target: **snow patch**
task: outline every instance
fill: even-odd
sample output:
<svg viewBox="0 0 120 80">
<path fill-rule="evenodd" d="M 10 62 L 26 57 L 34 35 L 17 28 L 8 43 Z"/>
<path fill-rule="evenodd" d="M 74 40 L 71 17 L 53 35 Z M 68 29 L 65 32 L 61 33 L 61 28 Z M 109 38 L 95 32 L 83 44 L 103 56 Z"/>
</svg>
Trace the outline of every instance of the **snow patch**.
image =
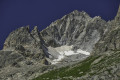
<svg viewBox="0 0 120 80">
<path fill-rule="evenodd" d="M 79 54 L 83 54 L 88 56 L 89 54 L 90 56 L 90 53 L 86 51 L 84 51 L 80 49 L 79 48 L 76 52 L 72 50 L 72 47 L 74 46 L 70 46 L 64 45 L 66 46 L 63 46 L 55 48 L 50 47 L 48 48 L 51 54 L 51 55 L 55 56 L 53 55 L 57 55 L 58 57 L 51 61 L 51 64 L 55 64 L 58 63 L 67 56 L 69 56 Z M 53 52 L 54 51 L 52 54 L 51 50 L 51 48 Z M 54 54 L 54 52 L 55 52 L 55 53 Z"/>
<path fill-rule="evenodd" d="M 84 51 L 80 49 L 79 50 L 78 48 L 77 53 L 85 54 L 86 55 L 90 55 L 90 53 L 86 51 Z"/>
</svg>

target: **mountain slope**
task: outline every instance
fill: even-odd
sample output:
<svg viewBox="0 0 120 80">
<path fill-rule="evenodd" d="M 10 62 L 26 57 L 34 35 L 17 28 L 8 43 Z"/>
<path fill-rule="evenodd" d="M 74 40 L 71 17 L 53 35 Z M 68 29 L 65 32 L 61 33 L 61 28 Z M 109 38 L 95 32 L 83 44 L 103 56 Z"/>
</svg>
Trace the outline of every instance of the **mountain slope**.
<svg viewBox="0 0 120 80">
<path fill-rule="evenodd" d="M 43 38 L 48 46 L 57 47 L 63 45 L 73 45 L 74 49 L 80 49 L 90 52 L 92 51 L 95 44 L 101 37 L 102 36 L 103 36 L 107 28 L 107 22 L 103 20 L 98 16 L 97 16 L 93 18 L 92 18 L 85 12 L 84 11 L 80 12 L 76 10 L 70 13 L 71 14 L 66 15 L 62 18 L 54 22 L 49 26 L 47 28 L 40 32 Z"/>
<path fill-rule="evenodd" d="M 51 71 L 47 73 L 43 74 L 34 80 L 65 80 L 119 80 L 120 78 L 120 18 L 119 20 L 120 14 L 120 6 L 116 17 L 114 18 L 116 19 L 109 22 L 108 23 L 109 27 L 107 31 L 95 45 L 93 52 L 92 50 L 92 55 L 86 59 L 75 65 L 70 66 L 66 67 L 65 67 Z M 50 75 L 51 74 L 53 75 Z"/>
<path fill-rule="evenodd" d="M 116 29 L 112 30 L 103 37 L 103 39 L 102 39 L 97 43 L 93 52 L 91 56 L 84 60 L 74 65 L 65 67 L 58 69 L 53 70 L 47 73 L 43 74 L 37 78 L 32 80 L 119 80 L 120 78 L 120 50 L 119 43 L 120 37 L 119 39 L 120 34 L 119 34 L 120 32 L 119 26 L 116 26 Z"/>
<path fill-rule="evenodd" d="M 38 80 L 49 79 L 49 80 L 54 79 L 62 80 L 64 79 L 71 80 L 69 79 L 76 80 L 82 79 L 89 80 L 87 79 L 94 80 L 106 79 L 109 80 L 115 80 L 119 79 L 119 57 L 120 43 L 119 45 L 120 39 L 120 28 L 119 30 L 120 24 L 120 7 L 117 14 L 117 15 L 114 20 L 107 22 L 100 17 L 98 16 L 92 18 L 85 12 L 84 11 L 80 12 L 76 10 L 58 20 L 57 20 L 51 24 L 45 29 L 40 32 L 39 31 L 36 26 L 34 28 L 30 33 L 29 26 L 19 28 L 16 30 L 10 33 L 10 34 L 5 41 L 3 50 L 0 51 L 0 79 L 3 80 L 30 80 L 34 78 Z M 44 74 L 39 77 L 37 77 L 41 74 Z"/>
<path fill-rule="evenodd" d="M 54 70 L 47 73 L 43 74 L 37 78 L 32 80 L 119 80 L 120 78 L 120 66 L 119 68 L 120 64 L 120 51 L 115 51 L 111 52 L 111 55 L 107 56 L 109 55 L 105 55 L 91 56 L 89 57 L 85 60 L 72 66 L 69 66 Z"/>
</svg>

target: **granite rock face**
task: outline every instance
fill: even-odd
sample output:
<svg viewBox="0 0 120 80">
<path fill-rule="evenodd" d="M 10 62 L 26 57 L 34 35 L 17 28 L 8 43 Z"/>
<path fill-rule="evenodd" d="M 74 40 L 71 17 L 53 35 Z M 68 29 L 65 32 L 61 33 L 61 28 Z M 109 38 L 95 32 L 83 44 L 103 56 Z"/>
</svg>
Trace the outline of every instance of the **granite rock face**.
<svg viewBox="0 0 120 80">
<path fill-rule="evenodd" d="M 119 45 L 120 39 L 120 7 L 117 14 L 117 15 L 114 20 L 110 21 L 107 22 L 100 17 L 98 16 L 92 18 L 85 12 L 84 11 L 80 12 L 76 10 L 67 15 L 66 15 L 60 19 L 59 19 L 52 23 L 45 29 L 39 32 L 39 31 L 36 25 L 32 31 L 29 30 L 29 26 L 19 28 L 16 30 L 10 33 L 10 34 L 7 38 L 4 44 L 3 50 L 0 51 L 0 80 L 30 80 L 38 76 L 39 74 L 51 69 L 63 67 L 67 65 L 71 65 L 76 62 L 83 60 L 82 58 L 87 58 L 86 55 L 82 54 L 67 56 L 61 61 L 61 63 L 55 65 L 51 65 L 50 61 L 56 59 L 61 52 L 62 52 L 63 48 L 65 52 L 69 50 L 70 50 L 71 54 L 73 54 L 73 52 L 77 52 L 78 49 L 91 53 L 93 57 L 94 56 L 105 53 L 110 55 L 112 55 L 107 52 L 118 50 L 116 51 L 120 50 L 120 43 Z M 99 80 L 97 75 L 91 77 L 86 75 L 84 76 L 86 77 L 77 77 L 80 79 L 84 78 L 88 79 L 89 78 L 92 80 L 93 78 L 97 80 L 98 79 Z M 67 47 L 72 45 L 72 49 L 67 49 Z M 96 61 L 92 64 L 94 64 L 100 61 Z M 92 68 L 92 71 L 94 71 L 94 68 Z M 119 72 L 117 72 L 117 75 L 119 75 Z M 67 46 L 66 48 L 62 46 Z M 105 76 L 101 77 L 104 78 L 104 77 Z M 57 50 L 60 49 L 62 50 Z"/>
<path fill-rule="evenodd" d="M 103 36 L 101 38 L 97 43 L 97 45 L 96 43 L 94 49 L 93 54 L 101 54 L 108 51 L 119 50 L 120 50 L 120 5 L 118 11 L 118 12 L 114 20 L 113 20 L 109 22 L 108 23 L 109 27 L 106 34 Z"/>
<path fill-rule="evenodd" d="M 4 48 L 3 49 L 5 50 L 11 48 L 11 50 L 14 50 L 17 45 L 21 45 L 25 48 L 31 48 L 29 47 L 35 48 L 39 48 L 40 49 L 42 45 L 41 42 L 42 38 L 40 41 L 40 37 L 39 32 L 37 28 L 38 27 L 34 27 L 34 28 L 30 33 L 29 26 L 25 26 L 27 27 L 22 27 L 16 30 L 11 33 L 10 34 L 6 40 L 4 44 Z"/>
<path fill-rule="evenodd" d="M 74 50 L 79 48 L 86 51 L 90 52 L 92 51 L 94 46 L 101 37 L 102 36 L 103 36 L 107 28 L 107 22 L 101 19 L 101 17 L 97 16 L 93 18 L 92 18 L 85 12 L 84 11 L 80 12 L 76 10 L 71 13 L 67 15 L 66 15 L 62 18 L 54 22 L 49 26 L 47 28 L 40 32 L 43 38 L 48 46 L 57 47 L 63 45 L 72 45 L 74 46 Z"/>
<path fill-rule="evenodd" d="M 84 44 L 82 46 L 79 42 L 78 42 L 75 41 L 75 38 L 71 37 L 73 38 L 71 39 L 78 44 L 78 46 L 74 45 L 74 48 L 80 48 L 84 50 L 85 50 L 83 47 L 85 45 L 85 47 L 88 46 L 86 49 L 86 50 L 91 51 L 91 56 L 85 60 L 84 60 L 78 64 L 71 66 L 62 68 L 52 71 L 51 72 L 56 72 L 60 74 L 54 74 L 50 76 L 49 77 L 50 71 L 49 73 L 44 74 L 38 77 L 37 79 L 47 79 L 60 80 L 64 79 L 69 80 L 67 79 L 76 80 L 119 80 L 120 78 L 120 43 L 120 7 L 119 7 L 117 15 L 116 15 L 114 20 L 106 22 L 104 22 L 104 20 L 97 19 L 99 20 L 97 20 L 92 23 L 90 23 L 93 18 L 91 19 L 87 19 L 89 20 L 86 28 L 86 26 L 84 27 L 85 31 L 83 31 L 85 36 L 81 38 L 79 38 L 79 41 L 80 41 Z M 68 44 L 70 45 L 68 37 L 67 40 L 59 38 L 61 40 L 56 39 L 52 41 L 60 42 L 60 44 L 62 40 L 65 43 L 63 44 Z M 83 35 L 81 32 L 80 34 L 76 34 L 79 35 Z M 94 37 L 91 35 L 95 33 Z M 78 28 L 77 28 L 77 30 L 82 30 Z M 62 72 L 63 69 L 66 72 Z M 91 33 L 89 35 L 89 32 L 93 32 Z M 90 24 L 89 28 L 88 25 L 88 24 Z M 46 28 L 49 29 L 49 28 L 50 27 Z M 85 32 L 86 30 L 88 32 Z M 46 40 L 46 41 L 50 42 L 47 40 Z M 90 44 L 86 45 L 88 43 Z M 60 31 L 55 31 L 58 32 Z M 91 48 L 90 50 L 89 47 Z M 88 31 L 87 29 L 88 27 Z M 58 30 L 60 30 L 59 28 Z M 61 45 L 63 45 L 62 43 Z M 91 45 L 92 43 L 92 47 Z M 44 30 L 43 31 L 44 33 Z M 97 31 L 94 31 L 95 30 Z M 47 36 L 47 33 L 46 34 Z M 66 33 L 65 34 L 66 36 Z"/>
<path fill-rule="evenodd" d="M 30 33 L 29 28 L 29 26 L 25 26 L 27 27 L 22 27 L 16 30 L 11 33 L 10 34 L 6 40 L 4 44 L 4 46 L 3 50 L 6 51 L 16 51 L 22 54 L 23 56 L 32 58 L 42 60 L 40 59 L 44 59 L 46 56 L 46 54 L 43 48 L 44 46 L 45 48 L 44 44 L 44 40 L 42 40 L 42 39 L 37 28 L 38 27 L 34 27 L 34 28 Z"/>
<path fill-rule="evenodd" d="M 0 51 L 0 80 L 27 80 L 31 79 L 36 76 L 37 74 L 37 72 L 43 72 L 48 69 L 50 69 L 49 66 L 45 70 L 43 69 L 42 68 L 50 64 L 47 60 L 48 55 L 46 46 L 45 45 L 44 41 L 40 35 L 39 30 L 38 30 L 36 25 L 33 30 L 30 33 L 29 26 L 25 26 L 27 27 L 22 27 L 10 33 L 10 34 L 7 38 L 4 44 L 4 46 L 3 50 Z M 32 78 L 31 77 L 32 75 Z"/>
</svg>

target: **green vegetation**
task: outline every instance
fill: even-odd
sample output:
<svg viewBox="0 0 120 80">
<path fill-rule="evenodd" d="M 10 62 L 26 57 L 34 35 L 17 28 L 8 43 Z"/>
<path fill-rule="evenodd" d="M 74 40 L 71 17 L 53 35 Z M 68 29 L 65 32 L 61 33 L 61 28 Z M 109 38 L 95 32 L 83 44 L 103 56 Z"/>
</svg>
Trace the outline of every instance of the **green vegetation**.
<svg viewBox="0 0 120 80">
<path fill-rule="evenodd" d="M 42 75 L 35 79 L 33 80 L 50 80 L 60 78 L 63 80 L 73 80 L 69 78 L 66 78 L 70 76 L 73 77 L 79 77 L 86 74 L 86 73 L 90 71 L 91 63 L 97 58 L 99 57 L 90 57 L 88 58 L 82 62 L 80 62 L 77 66 L 77 64 L 74 66 L 61 68 L 59 69 L 53 70 L 49 72 Z"/>
<path fill-rule="evenodd" d="M 106 71 L 111 75 L 112 75 L 111 70 L 113 69 L 110 67 L 116 64 L 120 63 L 120 51 L 112 51 L 114 52 L 108 55 L 95 56 L 91 56 L 89 57 L 83 61 L 71 66 L 64 67 L 59 69 L 53 70 L 44 74 L 41 75 L 35 79 L 32 80 L 54 80 L 58 79 L 63 80 L 73 80 L 73 78 L 81 77 L 82 76 L 88 74 L 91 76 L 98 75 L 105 72 Z M 97 60 L 97 64 L 96 62 Z"/>
</svg>

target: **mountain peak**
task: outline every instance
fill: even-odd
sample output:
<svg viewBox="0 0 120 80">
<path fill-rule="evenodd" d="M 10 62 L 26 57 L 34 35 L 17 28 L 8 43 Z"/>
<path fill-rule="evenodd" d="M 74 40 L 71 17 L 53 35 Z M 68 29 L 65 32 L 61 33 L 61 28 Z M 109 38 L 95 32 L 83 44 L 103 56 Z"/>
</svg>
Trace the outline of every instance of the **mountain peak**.
<svg viewBox="0 0 120 80">
<path fill-rule="evenodd" d="M 115 18 L 116 21 L 120 21 L 120 4 L 118 10 L 116 17 Z"/>
<path fill-rule="evenodd" d="M 116 18 L 117 21 L 113 20 L 113 22 L 108 23 L 105 21 L 99 16 L 97 16 L 93 18 L 89 16 L 89 14 L 84 11 L 81 11 L 75 10 L 72 12 L 57 20 L 51 24 L 45 29 L 40 32 L 39 31 L 37 26 L 36 25 L 32 31 L 30 31 L 29 26 L 24 26 L 10 33 L 10 34 L 5 41 L 3 51 L 0 51 L 0 80 L 12 79 L 13 80 L 17 79 L 18 80 L 24 80 L 24 79 L 28 80 L 38 76 L 33 76 L 39 73 L 37 72 L 43 73 L 53 69 L 56 68 L 64 67 L 70 65 L 71 67 L 73 63 L 76 64 L 80 61 L 86 58 L 90 55 L 91 55 L 87 60 L 85 63 L 80 63 L 81 67 L 81 68 L 87 65 L 89 66 L 84 70 L 83 70 L 81 74 L 81 69 L 79 73 L 77 69 L 76 74 L 80 74 L 82 78 L 79 78 L 80 76 L 76 79 L 82 79 L 85 77 L 88 77 L 88 79 L 84 79 L 87 80 L 91 77 L 91 79 L 90 80 L 94 79 L 98 76 L 98 78 L 102 76 L 104 77 L 101 72 L 105 73 L 105 76 L 107 80 L 108 80 L 112 79 L 107 77 L 106 70 L 109 74 L 109 69 L 111 69 L 115 66 L 116 69 L 116 63 L 111 64 L 113 65 L 112 67 L 105 67 L 107 66 L 102 63 L 108 61 L 108 64 L 111 59 L 109 61 L 107 60 L 105 61 L 104 58 L 106 59 L 107 54 L 108 55 L 107 59 L 108 59 L 113 57 L 109 57 L 109 51 L 111 55 L 113 51 L 118 51 L 119 54 L 120 46 L 119 42 L 120 40 L 120 29 L 115 26 L 120 26 L 119 24 L 120 20 L 120 7 L 119 9 Z M 116 72 L 114 80 L 119 79 L 119 75 L 117 79 L 117 74 L 120 74 L 113 70 L 113 74 L 109 76 L 114 76 L 112 75 Z M 98 63 L 103 64 L 102 66 L 100 72 L 98 64 L 95 66 L 92 66 L 97 63 Z M 99 71 L 100 74 L 101 75 L 94 75 L 92 77 L 88 75 L 90 75 L 96 73 L 96 71 Z M 65 79 L 75 79 L 74 77 L 65 77 Z M 44 66 L 44 64 L 51 64 L 51 66 Z M 106 68 L 105 72 L 103 72 L 103 68 Z M 106 56 L 100 56 L 105 53 Z M 102 61 L 100 60 L 104 60 L 104 62 L 100 63 Z M 115 60 L 119 60 L 119 58 L 114 60 L 116 62 Z M 88 65 L 88 61 L 91 63 Z M 96 67 L 94 71 L 93 67 Z M 99 56 L 97 57 L 96 55 L 101 55 Z M 29 75 L 29 72 L 33 72 L 31 73 Z M 59 79 L 58 75 L 56 78 L 58 78 Z M 120 65 L 118 65 L 118 69 L 119 67 Z M 92 72 L 88 72 L 88 70 L 90 71 Z M 115 24 L 118 23 L 118 25 Z M 70 76 L 72 76 L 71 73 Z M 113 28 L 116 27 L 115 29 Z M 51 78 L 46 78 L 49 79 Z M 44 79 L 39 79 L 42 80 Z"/>
<path fill-rule="evenodd" d="M 84 14 L 88 14 L 84 11 L 81 11 L 75 10 L 71 13 L 76 14 L 81 14 L 79 13 Z"/>
<path fill-rule="evenodd" d="M 36 26 L 34 26 L 34 30 L 38 30 L 38 27 Z"/>
<path fill-rule="evenodd" d="M 78 10 L 74 10 L 72 13 L 80 13 Z"/>
<path fill-rule="evenodd" d="M 33 32 L 37 32 L 38 34 L 39 31 L 37 26 L 36 25 L 32 31 Z"/>
</svg>

